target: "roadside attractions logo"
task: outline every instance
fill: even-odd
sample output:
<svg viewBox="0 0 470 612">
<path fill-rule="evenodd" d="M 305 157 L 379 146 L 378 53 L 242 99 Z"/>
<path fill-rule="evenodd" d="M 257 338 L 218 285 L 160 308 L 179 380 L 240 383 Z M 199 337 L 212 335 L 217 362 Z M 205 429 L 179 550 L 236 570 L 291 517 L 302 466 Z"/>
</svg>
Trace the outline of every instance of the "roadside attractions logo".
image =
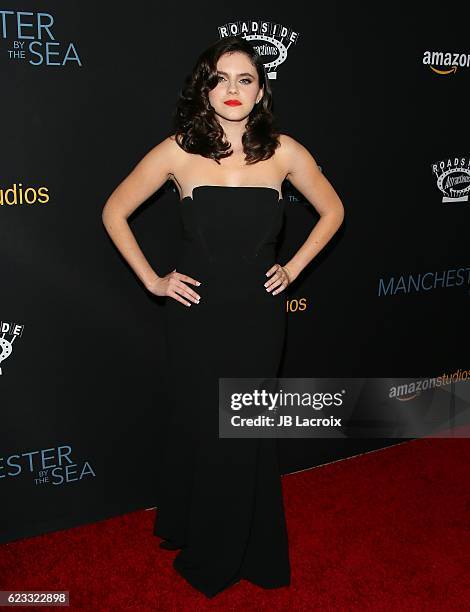
<svg viewBox="0 0 470 612">
<path fill-rule="evenodd" d="M 443 195 L 442 200 L 443 203 L 451 203 L 468 202 L 470 190 L 470 156 L 455 156 L 452 158 L 443 159 L 432 164 L 431 167 L 432 172 L 436 178 L 436 185 Z"/>
<path fill-rule="evenodd" d="M 0 375 L 4 374 L 3 373 L 1 365 L 12 353 L 15 340 L 22 337 L 24 329 L 24 325 L 12 322 L 0 321 Z M 6 336 L 11 336 L 10 339 Z"/>
<path fill-rule="evenodd" d="M 260 56 L 267 59 L 263 62 L 269 79 L 277 79 L 277 69 L 287 58 L 290 47 L 298 42 L 300 34 L 289 27 L 281 24 L 259 19 L 260 20 L 242 20 L 228 23 L 218 27 L 220 39 L 231 36 L 240 36 L 251 42 Z"/>
<path fill-rule="evenodd" d="M 34 66 L 42 65 L 63 67 L 70 64 L 82 66 L 78 51 L 73 42 L 63 42 L 57 41 L 53 33 L 54 19 L 53 15 L 47 12 L 39 12 L 0 10 L 0 55 L 14 61 L 25 61 Z M 5 50 L 5 40 L 7 45 Z"/>
</svg>

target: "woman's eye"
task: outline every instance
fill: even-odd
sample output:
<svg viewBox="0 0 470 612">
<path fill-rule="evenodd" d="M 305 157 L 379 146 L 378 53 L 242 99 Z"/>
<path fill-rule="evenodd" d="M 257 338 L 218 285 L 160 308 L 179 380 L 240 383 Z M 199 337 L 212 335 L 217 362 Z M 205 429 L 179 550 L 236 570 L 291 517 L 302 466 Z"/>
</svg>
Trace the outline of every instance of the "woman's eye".
<svg viewBox="0 0 470 612">
<path fill-rule="evenodd" d="M 248 78 L 241 79 L 241 82 L 245 81 L 248 85 L 249 84 L 252 82 L 249 78 Z M 221 75 L 218 75 L 218 81 L 219 79 L 223 79 L 225 78 Z"/>
</svg>

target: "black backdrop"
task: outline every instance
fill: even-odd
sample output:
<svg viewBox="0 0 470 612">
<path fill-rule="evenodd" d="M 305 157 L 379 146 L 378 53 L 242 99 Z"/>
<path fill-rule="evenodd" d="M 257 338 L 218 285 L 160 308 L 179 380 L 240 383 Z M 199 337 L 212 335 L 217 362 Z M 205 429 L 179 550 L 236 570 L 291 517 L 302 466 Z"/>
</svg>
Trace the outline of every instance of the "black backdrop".
<svg viewBox="0 0 470 612">
<path fill-rule="evenodd" d="M 341 230 L 289 289 L 288 341 L 281 375 L 286 377 L 345 376 L 431 376 L 465 367 L 470 270 L 467 262 L 469 162 L 467 115 L 470 60 L 466 26 L 470 10 L 430 2 L 374 4 L 326 2 L 309 7 L 300 1 L 283 4 L 238 2 L 234 7 L 204 1 L 184 7 L 136 1 L 129 5 L 48 1 L 39 10 L 34 2 L 11 2 L 0 9 L 0 40 L 2 135 L 0 180 L 1 328 L 0 541 L 6 541 L 75 525 L 154 505 L 153 479 L 159 456 L 159 433 L 165 418 L 165 359 L 162 323 L 162 301 L 148 294 L 117 251 L 102 226 L 101 211 L 108 196 L 146 152 L 167 135 L 177 93 L 200 51 L 238 24 L 253 21 L 267 23 L 268 39 L 252 41 L 271 49 L 282 26 L 297 37 L 271 79 L 280 128 L 307 146 L 345 204 L 346 218 Z M 172 270 L 180 238 L 176 192 L 168 183 L 129 219 L 133 231 L 156 272 L 163 275 Z M 281 440 L 283 474 L 396 443 L 401 440 L 298 440 Z M 283 187 L 288 200 L 285 233 L 278 260 L 284 262 L 299 247 L 318 218 L 313 208 L 287 182 Z M 463 198 L 445 202 L 437 180 L 442 170 L 452 168 L 455 188 L 464 190 Z M 427 283 L 405 290 L 400 285 L 427 273 Z M 443 52 L 426 64 L 425 53 Z M 446 52 L 459 67 L 446 64 Z"/>
</svg>

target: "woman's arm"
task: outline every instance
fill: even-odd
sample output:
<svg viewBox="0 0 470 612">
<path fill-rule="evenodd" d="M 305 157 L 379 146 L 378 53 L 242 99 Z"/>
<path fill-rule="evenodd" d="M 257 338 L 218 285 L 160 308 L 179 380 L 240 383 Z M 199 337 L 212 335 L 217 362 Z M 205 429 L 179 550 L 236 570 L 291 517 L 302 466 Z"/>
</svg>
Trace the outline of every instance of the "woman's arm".
<svg viewBox="0 0 470 612">
<path fill-rule="evenodd" d="M 312 230 L 305 242 L 292 258 L 283 267 L 287 269 L 291 281 L 295 279 L 300 273 L 323 248 L 336 232 L 342 223 L 344 216 L 344 207 L 339 197 L 330 183 L 320 170 L 314 158 L 306 148 L 294 139 L 285 134 L 281 136 L 281 147 L 279 151 L 283 151 L 282 156 L 288 172 L 286 177 L 298 191 L 304 195 L 320 215 L 320 219 Z"/>
<path fill-rule="evenodd" d="M 199 303 L 200 296 L 185 283 L 199 286 L 199 281 L 187 275 L 177 272 L 176 269 L 162 277 L 158 276 L 147 261 L 134 236 L 127 221 L 130 214 L 134 211 L 168 180 L 175 168 L 179 146 L 172 138 L 168 137 L 148 152 L 132 171 L 117 187 L 106 202 L 102 212 L 102 219 L 105 227 L 112 240 L 148 291 L 158 296 L 168 296 L 188 306 L 192 303 Z"/>
<path fill-rule="evenodd" d="M 172 171 L 175 152 L 175 142 L 167 138 L 147 153 L 131 172 L 116 188 L 106 202 L 102 212 L 103 223 L 113 242 L 139 278 L 148 289 L 158 277 L 148 262 L 138 244 L 129 226 L 127 219 L 130 215 L 134 211 L 168 180 L 169 175 Z"/>
</svg>

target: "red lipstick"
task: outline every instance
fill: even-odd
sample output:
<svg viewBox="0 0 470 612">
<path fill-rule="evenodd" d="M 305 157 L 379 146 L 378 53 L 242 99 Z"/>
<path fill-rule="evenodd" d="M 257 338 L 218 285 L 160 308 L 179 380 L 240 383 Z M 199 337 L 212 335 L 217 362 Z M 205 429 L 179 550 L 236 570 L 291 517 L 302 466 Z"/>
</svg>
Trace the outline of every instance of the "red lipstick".
<svg viewBox="0 0 470 612">
<path fill-rule="evenodd" d="M 236 106 L 241 105 L 241 102 L 235 99 L 231 99 L 224 102 L 224 104 L 232 106 Z"/>
</svg>

